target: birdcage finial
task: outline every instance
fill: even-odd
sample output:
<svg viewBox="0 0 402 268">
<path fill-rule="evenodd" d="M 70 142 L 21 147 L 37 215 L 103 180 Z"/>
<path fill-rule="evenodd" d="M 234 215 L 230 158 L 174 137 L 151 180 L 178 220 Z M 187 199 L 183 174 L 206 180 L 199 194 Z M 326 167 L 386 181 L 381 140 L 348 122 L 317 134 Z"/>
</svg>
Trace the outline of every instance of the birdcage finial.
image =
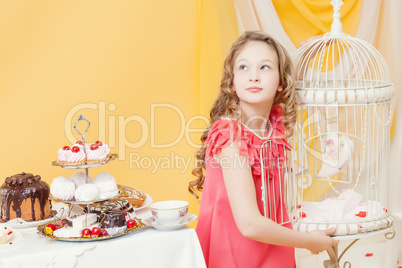
<svg viewBox="0 0 402 268">
<path fill-rule="evenodd" d="M 332 0 L 330 4 L 333 6 L 334 13 L 333 16 L 333 22 L 331 26 L 331 33 L 334 34 L 342 34 L 343 32 L 343 30 L 342 25 L 340 20 L 341 16 L 340 12 L 339 12 L 341 7 L 344 3 L 343 4 L 342 0 Z"/>
</svg>

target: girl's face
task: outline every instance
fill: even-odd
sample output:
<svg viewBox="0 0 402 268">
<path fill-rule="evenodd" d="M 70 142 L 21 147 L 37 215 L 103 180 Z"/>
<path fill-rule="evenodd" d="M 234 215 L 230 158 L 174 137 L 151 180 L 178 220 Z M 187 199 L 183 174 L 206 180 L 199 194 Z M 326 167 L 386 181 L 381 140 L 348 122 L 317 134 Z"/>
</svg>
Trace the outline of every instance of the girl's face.
<svg viewBox="0 0 402 268">
<path fill-rule="evenodd" d="M 277 91 L 281 91 L 282 88 L 279 84 L 280 81 L 279 76 L 278 57 L 274 49 L 263 41 L 251 41 L 246 44 L 235 60 L 233 73 L 234 72 L 233 88 L 240 100 L 240 103 L 249 104 L 272 104 Z"/>
</svg>

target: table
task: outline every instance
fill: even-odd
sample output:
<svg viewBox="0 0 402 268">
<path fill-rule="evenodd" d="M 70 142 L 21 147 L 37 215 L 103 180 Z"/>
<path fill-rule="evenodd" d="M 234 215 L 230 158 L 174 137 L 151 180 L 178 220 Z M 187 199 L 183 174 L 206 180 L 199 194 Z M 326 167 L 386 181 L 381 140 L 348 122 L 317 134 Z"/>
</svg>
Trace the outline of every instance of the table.
<svg viewBox="0 0 402 268">
<path fill-rule="evenodd" d="M 69 242 L 52 240 L 36 233 L 36 228 L 14 229 L 23 235 L 23 239 L 17 240 L 15 244 L 8 246 L 0 246 L 0 268 L 10 268 L 16 267 L 27 268 L 41 268 L 50 267 L 57 268 L 82 267 L 89 268 L 94 267 L 98 268 L 107 267 L 132 267 L 151 268 L 155 267 L 168 268 L 186 268 L 190 267 L 195 268 L 202 268 L 206 267 L 199 241 L 194 229 L 186 226 L 182 229 L 171 231 L 161 231 L 148 227 L 134 231 L 126 235 L 107 240 L 88 242 Z"/>
</svg>

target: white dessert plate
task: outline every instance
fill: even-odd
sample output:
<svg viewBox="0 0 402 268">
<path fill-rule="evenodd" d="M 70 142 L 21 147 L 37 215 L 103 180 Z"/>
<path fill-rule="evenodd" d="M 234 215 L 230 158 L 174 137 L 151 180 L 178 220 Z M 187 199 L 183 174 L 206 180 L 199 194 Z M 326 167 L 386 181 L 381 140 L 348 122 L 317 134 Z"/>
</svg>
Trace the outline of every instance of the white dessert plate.
<svg viewBox="0 0 402 268">
<path fill-rule="evenodd" d="M 88 164 L 70 165 L 65 165 L 61 164 L 56 161 L 53 161 L 52 164 L 54 166 L 59 166 L 63 168 L 70 169 L 79 169 L 90 168 L 99 166 L 104 165 L 111 161 L 115 160 L 118 156 L 118 154 L 110 154 L 108 158 L 105 160 L 101 162 L 92 164 Z"/>
<path fill-rule="evenodd" d="M 156 222 L 157 221 L 153 218 L 155 217 L 150 217 L 144 220 L 143 221 L 144 224 L 148 226 L 152 226 L 154 228 L 158 230 L 164 231 L 168 231 L 180 229 L 187 225 L 188 224 L 195 221 L 198 218 L 197 215 L 189 213 L 186 214 L 186 215 L 180 223 L 175 225 L 162 225 Z"/>
<path fill-rule="evenodd" d="M 54 220 L 54 217 L 52 217 L 47 219 L 38 221 L 25 221 L 20 218 L 17 218 L 4 223 L 2 223 L 2 225 L 7 226 L 14 228 L 25 228 L 36 227 L 40 225 L 46 224 Z"/>
<path fill-rule="evenodd" d="M 134 211 L 137 211 L 147 207 L 151 204 L 153 203 L 152 197 L 148 194 L 145 194 L 146 197 L 143 203 L 140 207 L 136 208 L 134 208 Z"/>
<path fill-rule="evenodd" d="M 13 238 L 12 236 L 11 240 L 4 244 L 0 244 L 0 252 L 3 253 L 7 251 L 15 249 L 23 244 L 23 237 L 21 233 L 16 230 L 9 228 L 13 233 Z M 0 228 L 2 228 L 1 226 Z"/>
</svg>

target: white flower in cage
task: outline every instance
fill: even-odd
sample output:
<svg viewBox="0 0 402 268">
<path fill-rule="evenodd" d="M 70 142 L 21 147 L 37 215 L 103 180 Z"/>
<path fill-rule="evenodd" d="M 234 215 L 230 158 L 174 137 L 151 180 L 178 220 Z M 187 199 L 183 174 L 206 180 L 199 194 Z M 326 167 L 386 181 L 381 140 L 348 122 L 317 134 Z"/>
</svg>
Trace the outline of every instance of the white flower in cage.
<svg viewBox="0 0 402 268">
<path fill-rule="evenodd" d="M 329 133 L 326 140 L 325 147 L 325 152 L 322 156 L 322 165 L 320 170 L 317 175 L 317 178 L 324 178 L 333 176 L 341 171 L 348 163 L 351 159 L 354 147 L 354 143 L 348 136 L 344 135 L 339 136 L 337 133 Z"/>
</svg>

